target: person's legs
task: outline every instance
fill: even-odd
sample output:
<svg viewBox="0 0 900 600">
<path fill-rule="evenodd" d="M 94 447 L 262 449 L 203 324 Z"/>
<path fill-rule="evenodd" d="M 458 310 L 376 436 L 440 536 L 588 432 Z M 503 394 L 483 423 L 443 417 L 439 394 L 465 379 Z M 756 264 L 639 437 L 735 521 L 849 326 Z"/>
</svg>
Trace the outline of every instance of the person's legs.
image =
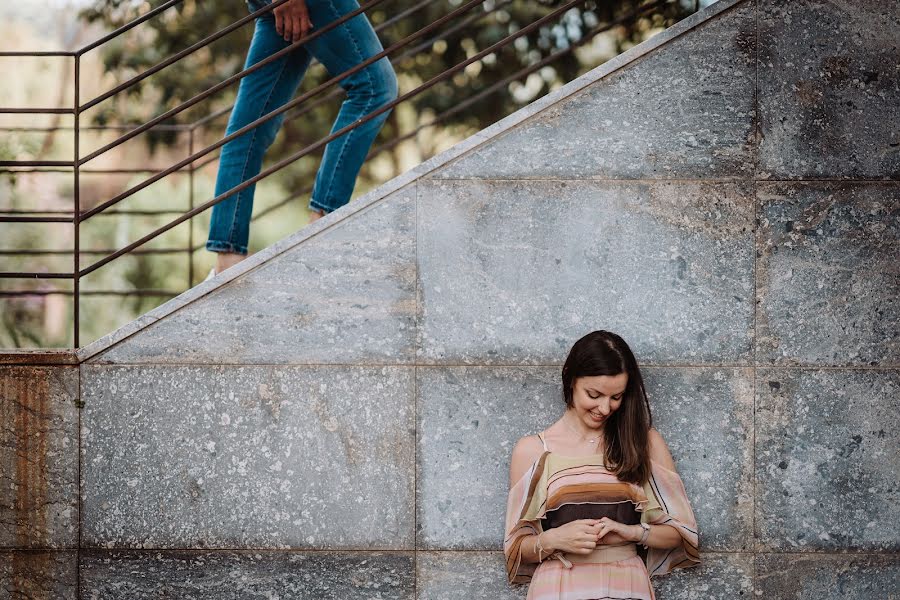
<svg viewBox="0 0 900 600">
<path fill-rule="evenodd" d="M 327 145 L 316 179 L 310 202 L 310 208 L 325 213 L 335 210 L 349 201 L 360 169 L 375 138 L 391 111 L 386 111 L 377 117 L 333 140 Z M 383 48 L 373 28 L 363 13 L 306 44 L 309 52 L 319 60 L 334 77 L 381 52 Z M 397 98 L 397 79 L 388 58 L 384 57 L 339 82 L 348 93 L 331 131 L 339 130 Z M 307 4 L 314 28 L 321 28 L 360 6 L 355 0 L 308 0 Z"/>
<path fill-rule="evenodd" d="M 295 92 L 311 60 L 310 54 L 303 46 L 245 77 L 241 81 L 235 106 L 231 114 L 226 133 L 228 135 L 286 103 Z M 246 257 L 255 184 L 229 197 L 213 207 L 208 240 L 206 249 L 217 253 L 217 273 Z M 284 117 L 280 115 L 227 143 L 222 148 L 215 191 L 217 197 L 258 174 L 261 169 L 264 154 L 274 140 Z M 256 20 L 254 36 L 247 56 L 246 67 L 251 66 L 289 45 L 275 30 L 274 16 L 268 14 Z"/>
</svg>

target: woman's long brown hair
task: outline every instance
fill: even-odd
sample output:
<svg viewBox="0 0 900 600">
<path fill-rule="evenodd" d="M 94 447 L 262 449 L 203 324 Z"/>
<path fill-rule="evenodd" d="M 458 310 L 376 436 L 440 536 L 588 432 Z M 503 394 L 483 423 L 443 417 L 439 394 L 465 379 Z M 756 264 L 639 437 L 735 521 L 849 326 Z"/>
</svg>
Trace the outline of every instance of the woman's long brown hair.
<svg viewBox="0 0 900 600">
<path fill-rule="evenodd" d="M 641 485 L 650 478 L 649 429 L 652 425 L 652 417 L 642 377 L 636 359 L 626 342 L 617 334 L 602 330 L 590 333 L 576 342 L 570 351 L 562 370 L 563 399 L 568 407 L 573 407 L 573 385 L 578 378 L 593 376 L 613 376 L 628 373 L 628 380 L 621 405 L 603 425 L 605 445 L 604 456 L 606 464 L 620 480 Z"/>
</svg>

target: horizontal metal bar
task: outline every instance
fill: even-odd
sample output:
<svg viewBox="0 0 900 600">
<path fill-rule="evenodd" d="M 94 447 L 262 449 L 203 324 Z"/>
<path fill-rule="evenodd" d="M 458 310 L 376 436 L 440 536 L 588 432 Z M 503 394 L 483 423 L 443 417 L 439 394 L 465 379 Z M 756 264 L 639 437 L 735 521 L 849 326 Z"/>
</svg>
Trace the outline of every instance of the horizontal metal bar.
<svg viewBox="0 0 900 600">
<path fill-rule="evenodd" d="M 24 257 L 25 256 L 72 256 L 74 249 L 55 250 L 51 249 L 27 249 L 15 250 L 5 249 L 0 251 L 0 256 Z M 162 248 L 160 249 L 139 249 L 132 252 L 135 254 L 144 254 L 148 255 L 184 253 L 192 252 L 193 248 Z M 109 249 L 91 250 L 79 249 L 79 255 L 107 255 L 115 251 L 115 249 Z"/>
<path fill-rule="evenodd" d="M 311 34 L 275 53 L 204 91 L 164 113 L 100 148 L 79 160 L 79 165 L 82 165 L 152 128 L 157 124 L 169 119 L 204 100 L 224 88 L 286 55 L 296 50 L 299 46 L 320 36 L 366 10 L 386 0 L 373 0 Z"/>
<path fill-rule="evenodd" d="M 74 215 L 74 211 L 31 210 L 7 209 L 0 209 L 0 215 L 19 215 L 17 214 L 26 215 Z"/>
<path fill-rule="evenodd" d="M 0 216 L 0 223 L 4 222 L 35 223 L 71 223 L 75 220 L 73 217 L 53 216 Z"/>
<path fill-rule="evenodd" d="M 70 161 L 0 161 L 0 167 L 65 167 L 74 168 L 74 162 Z"/>
<path fill-rule="evenodd" d="M 150 289 L 122 290 L 82 290 L 79 290 L 79 296 L 146 296 L 150 297 L 163 296 L 177 296 L 183 292 L 179 291 Z M 18 297 L 39 296 L 60 295 L 73 296 L 75 291 L 68 290 L 0 290 L 0 297 Z"/>
<path fill-rule="evenodd" d="M 129 88 L 189 55 L 225 36 L 252 21 L 258 16 L 270 11 L 290 0 L 275 0 L 272 4 L 266 6 L 261 9 L 242 18 L 228 26 L 194 44 L 157 64 L 140 74 L 104 93 L 79 107 L 79 111 L 83 112 Z"/>
<path fill-rule="evenodd" d="M 0 53 L 0 57 L 74 57 L 77 53 L 74 51 L 4 51 Z"/>
<path fill-rule="evenodd" d="M 154 176 L 84 213 L 83 219 L 87 219 L 158 181 L 170 173 L 187 165 L 206 155 L 230 141 L 239 137 L 281 114 L 340 81 L 372 64 L 415 39 L 442 25 L 446 22 L 467 11 L 476 5 L 481 4 L 487 0 L 471 0 L 469 2 L 451 12 L 379 53 L 362 62 L 342 73 L 333 77 L 275 110 L 270 112 L 205 148 L 180 161 L 168 169 Z M 373 0 L 368 6 L 384 0 Z"/>
<path fill-rule="evenodd" d="M 149 20 L 164 11 L 182 2 L 184 0 L 171 0 L 124 25 L 95 41 L 79 49 L 75 54 L 79 56 L 84 54 L 108 42 L 135 27 Z"/>
<path fill-rule="evenodd" d="M 0 108 L 0 114 L 74 114 L 74 108 Z"/>
<path fill-rule="evenodd" d="M 462 62 L 430 79 L 422 85 L 352 123 L 279 162 L 222 194 L 191 210 L 180 217 L 88 267 L 80 271 L 79 276 L 84 277 L 119 257 L 129 252 L 213 206 L 289 165 L 309 153 L 325 145 L 330 141 L 373 119 L 420 92 L 449 77 L 511 42 L 529 33 L 574 7 L 588 0 L 571 0 L 569 2 Z M 466 10 L 482 0 L 474 0 L 456 10 Z M 443 21 L 439 19 L 433 25 Z"/>
<path fill-rule="evenodd" d="M 37 272 L 0 272 L 0 279 L 74 279 L 75 275 L 71 273 L 59 273 L 49 272 L 45 273 Z"/>
<path fill-rule="evenodd" d="M 74 126 L 60 126 L 52 127 L 26 127 L 22 126 L 12 127 L 0 127 L 0 131 L 5 132 L 34 133 L 47 133 L 59 131 L 74 131 Z M 85 126 L 80 128 L 80 132 L 91 131 L 128 130 L 140 126 L 141 122 L 136 124 L 93 126 Z M 192 126 L 188 124 L 162 124 L 157 126 L 158 131 L 189 131 Z"/>
</svg>

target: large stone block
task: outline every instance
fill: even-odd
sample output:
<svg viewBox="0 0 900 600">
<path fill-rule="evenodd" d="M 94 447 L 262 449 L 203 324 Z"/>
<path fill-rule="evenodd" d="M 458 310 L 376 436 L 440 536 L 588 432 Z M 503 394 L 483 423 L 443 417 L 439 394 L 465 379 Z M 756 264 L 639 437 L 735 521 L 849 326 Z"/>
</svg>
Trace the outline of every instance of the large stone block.
<svg viewBox="0 0 900 600">
<path fill-rule="evenodd" d="M 30 548 L 43 547 L 55 548 L 76 546 L 78 538 L 78 379 L 77 367 L 64 366 L 42 367 L 11 366 L 0 368 L 0 547 Z"/>
<path fill-rule="evenodd" d="M 814 551 L 897 551 L 900 547 L 900 524 L 892 518 L 886 518 L 886 509 L 900 504 L 897 476 L 900 468 L 900 371 L 759 369 L 757 376 L 756 438 L 756 536 L 761 550 Z"/>
<path fill-rule="evenodd" d="M 760 176 L 776 178 L 898 178 L 900 174 L 900 130 L 895 126 L 900 118 L 900 6 L 896 1 L 870 0 L 838 2 L 826 0 L 760 0 L 759 19 L 759 113 L 761 140 L 759 151 Z"/>
<path fill-rule="evenodd" d="M 677 569 L 666 575 L 653 577 L 651 581 L 658 600 L 734 600 L 742 598 L 753 599 L 753 555 L 741 553 L 708 553 L 702 552 L 700 565 L 685 569 Z M 767 596 L 773 598 L 781 598 L 779 595 Z"/>
<path fill-rule="evenodd" d="M 751 369 L 706 368 L 647 368 L 643 370 L 655 427 L 666 440 L 686 489 L 699 527 L 701 550 L 753 551 L 753 378 Z"/>
<path fill-rule="evenodd" d="M 52 600 L 72 600 L 76 597 L 77 575 L 77 553 L 73 551 L 27 550 L 0 551 L 0 597 L 7 599 Z"/>
<path fill-rule="evenodd" d="M 434 174 L 437 178 L 609 178 L 632 179 L 665 178 L 747 178 L 753 175 L 755 146 L 756 20 L 754 1 L 740 4 L 596 82 L 495 139 L 490 140 Z"/>
<path fill-rule="evenodd" d="M 670 182 L 523 182 L 470 180 L 419 182 L 419 262 L 420 358 L 425 363 L 476 364 L 559 364 L 577 338 L 594 329 L 612 329 L 627 338 L 643 363 L 750 363 L 753 334 L 753 193 L 749 184 Z"/>
<path fill-rule="evenodd" d="M 415 355 L 415 186 L 409 186 L 350 219 L 346 219 L 204 297 L 199 298 L 100 355 L 91 362 L 138 363 L 321 364 L 384 364 L 411 363 Z"/>
<path fill-rule="evenodd" d="M 81 560 L 81 596 L 87 599 L 126 598 L 135 600 L 169 598 L 200 600 L 268 600 L 282 598 L 301 600 L 343 600 L 361 598 L 376 600 L 414 600 L 414 561 L 411 553 L 330 552 L 216 551 L 108 552 L 95 550 L 83 552 Z"/>
<path fill-rule="evenodd" d="M 520 437 L 543 430 L 563 413 L 559 368 L 533 367 L 484 368 L 480 367 L 418 368 L 418 416 L 419 424 L 417 494 L 418 547 L 433 550 L 499 550 L 502 546 L 511 449 Z M 697 517 L 701 534 L 701 549 L 743 550 L 750 545 L 752 512 L 752 446 L 748 437 L 752 431 L 752 379 L 744 369 L 674 369 L 644 368 L 656 424 L 671 448 Z"/>
<path fill-rule="evenodd" d="M 413 547 L 414 463 L 414 369 L 405 367 L 203 367 L 85 366 L 83 373 L 83 544 L 111 548 L 230 547 L 345 549 L 401 549 Z"/>
<path fill-rule="evenodd" d="M 760 215 L 758 277 L 758 358 L 760 363 L 846 366 L 859 365 L 900 366 L 900 185 L 893 183 L 772 183 L 759 186 Z"/>
<path fill-rule="evenodd" d="M 468 600 L 479 599 L 502 600 L 522 600 L 526 597 L 527 587 L 523 585 L 512 586 L 507 583 L 504 555 L 500 552 L 417 552 L 417 599 L 422 600 Z"/>
<path fill-rule="evenodd" d="M 868 600 L 872 599 L 897 600 L 900 588 L 900 559 L 895 555 L 831 555 L 761 554 L 756 556 L 756 597 L 784 600 Z"/>
<path fill-rule="evenodd" d="M 560 388 L 559 368 L 523 367 L 495 368 L 433 368 L 419 367 L 417 373 L 418 403 L 417 543 L 419 548 L 497 550 L 502 548 L 507 492 L 509 488 L 509 461 L 513 446 L 520 437 L 539 432 L 554 422 L 564 409 Z"/>
</svg>

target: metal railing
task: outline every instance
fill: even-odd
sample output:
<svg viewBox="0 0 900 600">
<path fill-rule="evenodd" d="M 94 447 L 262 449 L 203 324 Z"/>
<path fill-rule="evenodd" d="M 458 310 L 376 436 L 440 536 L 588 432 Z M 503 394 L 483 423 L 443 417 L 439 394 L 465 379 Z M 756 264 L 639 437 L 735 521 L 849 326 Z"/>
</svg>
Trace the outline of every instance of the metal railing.
<svg viewBox="0 0 900 600">
<path fill-rule="evenodd" d="M 0 114 L 53 114 L 72 115 L 72 127 L 38 128 L 0 128 L 4 131 L 71 131 L 74 149 L 72 160 L 0 160 L 0 171 L 71 173 L 73 188 L 73 211 L 0 210 L 0 223 L 64 223 L 73 226 L 73 249 L 0 250 L 0 256 L 72 256 L 72 270 L 56 272 L 0 272 L 0 279 L 71 280 L 72 290 L 0 290 L 0 297 L 59 294 L 73 296 L 73 346 L 80 346 L 79 299 L 86 295 L 126 296 L 175 296 L 181 291 L 150 289 L 116 290 L 81 290 L 81 279 L 125 255 L 187 254 L 188 261 L 188 288 L 195 283 L 192 255 L 205 245 L 194 241 L 193 227 L 188 228 L 188 246 L 150 249 L 141 247 L 230 197 L 324 147 L 328 142 L 396 107 L 526 36 L 556 20 L 570 10 L 585 4 L 591 0 L 567 0 L 533 21 L 406 92 L 361 119 L 310 144 L 266 168 L 256 176 L 219 195 L 197 204 L 194 182 L 195 173 L 219 158 L 215 151 L 229 141 L 284 113 L 288 120 L 296 119 L 342 94 L 336 83 L 386 56 L 395 64 L 426 49 L 511 4 L 514 0 L 497 0 L 486 6 L 487 0 L 468 0 L 417 31 L 387 46 L 383 51 L 348 70 L 335 75 L 237 131 L 199 149 L 195 148 L 199 130 L 232 110 L 228 106 L 189 124 L 167 124 L 176 116 L 344 22 L 391 0 L 370 0 L 334 22 L 313 31 L 288 47 L 241 71 L 146 122 L 129 126 L 81 126 L 83 113 L 249 23 L 289 0 L 279 0 L 242 18 L 83 104 L 80 98 L 82 56 L 183 2 L 183 0 L 169 0 L 138 18 L 78 50 L 69 52 L 0 52 L 0 57 L 69 57 L 74 61 L 74 101 L 70 108 L 0 108 Z M 417 127 L 370 150 L 369 159 L 388 150 L 505 89 L 511 82 L 525 78 L 571 53 L 607 30 L 672 4 L 673 0 L 652 0 L 616 19 L 596 26 L 578 40 L 496 82 Z M 91 169 L 85 165 L 150 130 L 187 134 L 189 156 L 163 169 Z M 81 224 L 98 217 L 115 215 L 175 216 L 171 221 L 121 248 L 81 250 Z M 188 211 L 114 209 L 116 205 L 162 179 L 179 174 L 189 177 Z M 84 174 L 119 174 L 150 175 L 143 181 L 90 208 L 83 210 L 79 178 Z M 82 157 L 80 142 L 81 131 L 123 131 L 117 138 Z M 402 10 L 375 28 L 379 31 L 439 1 L 423 0 Z M 255 221 L 312 191 L 309 185 L 252 216 Z M 97 256 L 95 261 L 82 268 L 82 256 Z"/>
</svg>

